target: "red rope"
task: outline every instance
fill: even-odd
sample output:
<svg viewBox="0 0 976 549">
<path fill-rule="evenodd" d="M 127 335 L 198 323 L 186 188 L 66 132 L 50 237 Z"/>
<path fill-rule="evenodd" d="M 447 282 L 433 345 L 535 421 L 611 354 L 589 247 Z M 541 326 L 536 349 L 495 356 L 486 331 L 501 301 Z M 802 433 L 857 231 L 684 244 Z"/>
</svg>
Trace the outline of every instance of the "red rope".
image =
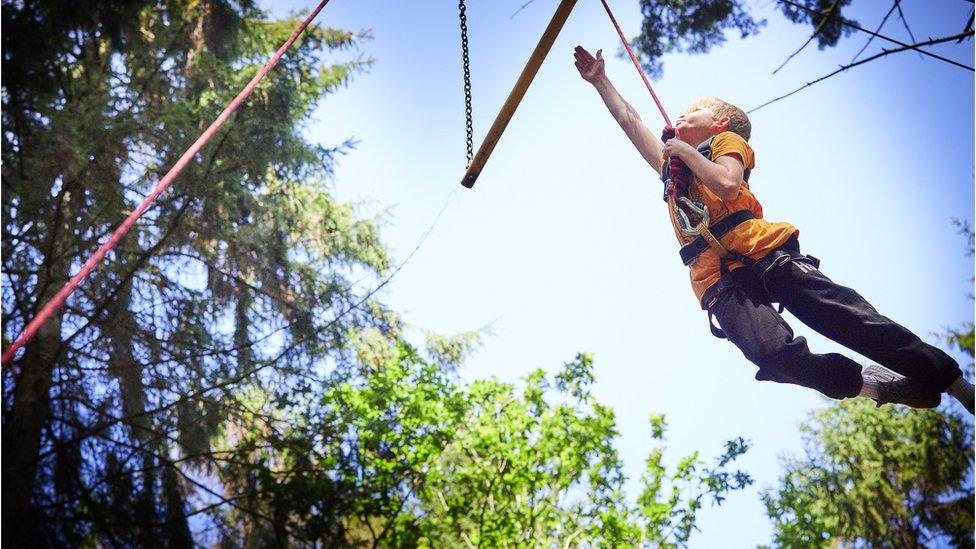
<svg viewBox="0 0 976 549">
<path fill-rule="evenodd" d="M 665 121 L 666 125 L 662 133 L 662 141 L 666 141 L 677 136 L 677 131 L 673 126 L 668 115 L 653 89 L 644 71 L 640 65 L 629 43 L 616 20 L 606 0 L 601 1 L 615 28 L 619 37 L 652 97 L 656 105 Z M 676 157 L 671 157 L 668 162 L 671 180 L 675 183 L 671 191 L 675 197 L 687 195 L 687 190 L 691 175 L 689 170 L 682 160 Z"/>
<path fill-rule="evenodd" d="M 601 1 L 634 65 L 638 71 L 666 123 L 666 128 L 671 128 L 672 124 L 668 115 L 658 98 L 651 85 L 645 73 L 640 65 L 627 40 L 616 20 L 606 0 Z"/>
<path fill-rule="evenodd" d="M 97 266 L 108 252 L 121 240 L 157 197 L 161 195 L 191 160 L 251 93 L 256 86 L 277 63 L 280 59 L 323 8 L 330 0 L 322 0 L 310 14 L 293 32 L 287 40 L 272 57 L 189 148 L 183 154 L 176 163 L 157 184 L 155 188 L 112 234 L 109 239 L 88 259 L 79 272 L 75 274 L 55 296 L 46 303 L 40 311 L 27 325 L 23 331 L 1 356 L 0 364 L 7 365 L 17 351 L 29 342 L 46 320 L 64 303 L 67 298 L 87 277 Z"/>
</svg>

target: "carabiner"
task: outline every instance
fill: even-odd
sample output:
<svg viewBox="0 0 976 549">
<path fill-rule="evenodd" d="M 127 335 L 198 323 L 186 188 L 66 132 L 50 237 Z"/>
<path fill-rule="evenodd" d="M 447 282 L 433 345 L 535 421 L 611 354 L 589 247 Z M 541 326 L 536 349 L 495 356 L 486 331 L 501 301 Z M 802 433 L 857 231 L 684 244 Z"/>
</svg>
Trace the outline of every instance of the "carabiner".
<svg viewBox="0 0 976 549">
<path fill-rule="evenodd" d="M 703 227 L 707 228 L 710 220 L 708 207 L 704 204 L 699 202 L 694 202 L 688 198 L 682 196 L 675 202 L 674 209 L 679 219 L 679 228 L 684 236 L 699 236 Z M 694 214 L 700 217 L 700 222 L 693 226 L 689 217 L 685 211 L 680 207 L 680 203 L 684 205 Z"/>
</svg>

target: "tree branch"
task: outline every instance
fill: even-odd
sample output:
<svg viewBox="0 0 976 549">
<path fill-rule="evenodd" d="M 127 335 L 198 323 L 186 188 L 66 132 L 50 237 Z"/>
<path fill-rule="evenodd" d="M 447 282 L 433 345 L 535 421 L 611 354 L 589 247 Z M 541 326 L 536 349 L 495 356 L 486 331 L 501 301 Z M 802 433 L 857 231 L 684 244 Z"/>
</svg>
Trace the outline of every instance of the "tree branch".
<svg viewBox="0 0 976 549">
<path fill-rule="evenodd" d="M 227 504 L 245 513 L 265 520 L 273 524 L 273 519 L 255 510 L 236 504 L 232 500 L 237 499 L 243 495 L 232 496 L 229 498 L 215 491 L 201 482 L 193 478 L 186 473 L 179 467 L 170 458 L 144 446 L 138 446 L 103 435 L 96 434 L 97 437 L 108 443 L 130 449 L 144 454 L 150 457 L 157 459 L 161 465 L 157 468 L 168 467 L 172 469 L 187 481 L 218 499 L 217 506 Z M 201 511 L 198 510 L 190 514 L 195 514 Z M 170 436 L 159 433 L 168 438 Z M 66 421 L 61 417 L 61 421 Z M 185 513 L 184 516 L 190 516 Z"/>
<path fill-rule="evenodd" d="M 887 20 L 894 11 L 899 6 L 900 0 L 895 0 L 892 6 L 883 18 L 879 25 L 875 30 L 875 34 L 881 31 Z M 857 59 L 871 43 L 876 36 L 872 34 L 861 49 L 854 55 L 850 62 L 854 63 Z"/>
<path fill-rule="evenodd" d="M 82 333 L 97 320 L 119 292 L 143 266 L 148 259 L 156 253 L 179 225 L 183 216 L 192 202 L 193 198 L 187 197 L 175 216 L 172 222 L 160 239 L 137 258 L 134 265 L 122 278 L 105 298 L 97 306 L 94 311 L 88 318 L 86 323 L 75 331 L 60 344 L 56 357 L 60 357 L 67 347 L 69 343 Z"/>
<path fill-rule="evenodd" d="M 834 0 L 830 7 L 822 14 L 822 18 L 813 32 L 806 42 L 784 60 L 782 64 L 773 71 L 774 75 L 785 66 L 788 62 L 802 51 L 823 29 L 829 19 L 834 18 L 834 13 L 840 0 Z M 808 10 L 812 13 L 813 13 L 813 10 Z"/>
<path fill-rule="evenodd" d="M 976 10 L 972 10 L 966 24 L 965 23 L 963 31 L 972 30 L 974 23 L 974 15 L 976 15 Z M 961 44 L 962 39 L 958 40 Z"/>
<path fill-rule="evenodd" d="M 252 376 L 270 366 L 274 365 L 286 355 L 300 345 L 312 339 L 337 323 L 342 317 L 361 306 L 378 291 L 385 286 L 400 269 L 398 268 L 380 284 L 358 301 L 345 309 L 325 325 L 293 343 L 271 358 L 260 362 L 254 367 L 234 376 L 212 385 L 203 387 L 165 404 L 144 411 L 113 419 L 94 426 L 72 438 L 66 443 L 74 443 L 102 430 L 121 422 L 128 422 L 139 417 L 156 414 L 168 410 L 185 401 L 198 399 L 203 395 L 213 390 L 225 388 L 240 382 L 247 378 Z M 251 342 L 245 346 L 252 346 L 256 342 Z"/>
<path fill-rule="evenodd" d="M 911 30 L 909 26 L 902 10 L 900 6 L 900 2 L 896 2 L 896 6 L 899 14 L 899 17 L 903 23 L 904 26 L 908 33 L 910 38 L 914 42 L 918 42 Z"/>
<path fill-rule="evenodd" d="M 973 36 L 973 31 L 969 31 L 962 33 L 936 39 L 932 39 L 903 47 L 883 51 L 875 55 L 854 63 L 843 66 L 832 72 L 808 83 L 788 93 L 770 100 L 746 112 L 750 114 L 764 107 L 793 95 L 808 87 L 827 79 L 839 73 L 854 67 L 891 54 L 903 51 L 916 49 L 921 46 L 933 45 L 959 39 L 960 37 Z"/>
<path fill-rule="evenodd" d="M 912 44 L 907 44 L 897 40 L 868 30 L 840 16 L 831 16 L 841 23 L 855 29 L 900 46 L 904 49 L 912 49 L 920 53 L 939 60 L 974 72 L 974 68 L 957 62 L 919 48 L 923 45 L 931 45 L 938 42 L 923 42 Z M 820 13 L 789 0 L 777 0 L 791 6 L 814 13 Z M 967 34 L 965 31 L 956 37 L 965 37 Z M 970 31 L 967 35 L 973 35 Z M 894 51 L 902 51 L 900 50 L 891 50 Z"/>
<path fill-rule="evenodd" d="M 510 16 L 510 20 L 512 19 L 519 13 L 535 1 L 536 0 L 528 0 L 523 4 Z"/>
<path fill-rule="evenodd" d="M 245 279 L 241 275 L 230 272 L 222 268 L 213 261 L 199 255 L 178 250 L 158 254 L 161 256 L 173 256 L 182 257 L 196 261 L 215 272 L 245 287 L 258 294 L 265 296 L 278 304 L 300 313 L 308 313 L 308 311 L 303 310 L 287 299 L 270 291 L 251 283 Z"/>
</svg>

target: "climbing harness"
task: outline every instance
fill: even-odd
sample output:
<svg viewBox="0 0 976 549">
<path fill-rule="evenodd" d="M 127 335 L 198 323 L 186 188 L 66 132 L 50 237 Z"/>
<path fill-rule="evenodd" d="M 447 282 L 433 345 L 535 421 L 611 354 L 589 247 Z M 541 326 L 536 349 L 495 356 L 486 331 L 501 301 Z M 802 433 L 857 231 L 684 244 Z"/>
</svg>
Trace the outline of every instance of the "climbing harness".
<svg viewBox="0 0 976 549">
<path fill-rule="evenodd" d="M 462 179 L 462 185 L 467 188 L 471 188 L 476 181 L 532 81 L 573 8 L 578 0 L 562 0 L 553 16 L 510 93 L 494 121 Z"/>
<path fill-rule="evenodd" d="M 749 210 L 739 210 L 728 215 L 720 220 L 710 224 L 707 211 L 703 211 L 703 221 L 696 229 L 697 238 L 684 246 L 679 250 L 679 255 L 684 265 L 688 266 L 705 251 L 710 248 L 720 252 L 720 258 L 730 252 L 720 244 L 719 240 L 729 233 L 740 224 L 751 219 L 755 219 L 755 215 Z M 693 204 L 689 202 L 690 208 L 696 208 Z M 681 200 L 687 200 L 683 196 Z"/>
<path fill-rule="evenodd" d="M 7 365 L 18 350 L 29 342 L 47 319 L 61 306 L 72 292 L 79 287 L 105 256 L 128 232 L 156 199 L 162 194 L 209 140 L 252 92 L 259 82 L 265 77 L 330 0 L 322 0 L 303 22 L 299 24 L 290 36 L 271 58 L 186 151 L 156 185 L 153 190 L 121 224 L 104 244 L 91 256 L 77 273 L 42 308 L 10 346 L 5 350 L 0 358 L 0 364 Z"/>
<path fill-rule="evenodd" d="M 460 35 L 461 39 L 462 59 L 465 101 L 467 162 L 465 167 L 470 166 L 473 156 L 473 123 L 472 100 L 472 91 L 467 30 L 467 22 L 465 0 L 459 0 Z"/>
</svg>

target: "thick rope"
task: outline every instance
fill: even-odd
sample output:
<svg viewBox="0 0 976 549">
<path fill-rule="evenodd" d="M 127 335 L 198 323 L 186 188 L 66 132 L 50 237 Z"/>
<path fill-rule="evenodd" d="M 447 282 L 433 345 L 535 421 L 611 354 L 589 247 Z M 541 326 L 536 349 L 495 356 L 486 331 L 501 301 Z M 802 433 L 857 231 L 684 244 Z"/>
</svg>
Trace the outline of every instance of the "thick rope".
<svg viewBox="0 0 976 549">
<path fill-rule="evenodd" d="M 669 117 L 653 89 L 648 78 L 639 63 L 635 55 L 614 16 L 606 0 L 601 0 L 606 11 L 634 65 L 642 78 L 645 85 L 650 93 L 666 124 L 666 128 L 673 127 Z"/>
<path fill-rule="evenodd" d="M 667 113 L 650 84 L 649 80 L 634 53 L 620 26 L 617 22 L 606 0 L 601 1 L 621 41 L 652 97 L 666 124 L 662 132 L 662 141 L 666 141 L 677 136 L 677 131 L 673 126 Z M 690 169 L 677 157 L 669 159 L 668 163 L 669 175 L 674 183 L 673 194 L 675 198 L 687 195 L 687 190 L 690 179 Z"/>
<path fill-rule="evenodd" d="M 0 364 L 7 365 L 18 350 L 29 342 L 46 320 L 52 316 L 56 310 L 62 306 L 69 295 L 82 284 L 89 274 L 95 269 L 105 256 L 127 233 L 149 207 L 170 185 L 192 159 L 252 92 L 257 85 L 276 64 L 328 2 L 330 0 L 322 0 L 310 14 L 293 32 L 287 40 L 272 57 L 210 125 L 183 154 L 176 163 L 157 184 L 155 188 L 113 233 L 110 237 L 86 262 L 83 266 L 54 297 L 49 300 L 2 355 Z"/>
</svg>

